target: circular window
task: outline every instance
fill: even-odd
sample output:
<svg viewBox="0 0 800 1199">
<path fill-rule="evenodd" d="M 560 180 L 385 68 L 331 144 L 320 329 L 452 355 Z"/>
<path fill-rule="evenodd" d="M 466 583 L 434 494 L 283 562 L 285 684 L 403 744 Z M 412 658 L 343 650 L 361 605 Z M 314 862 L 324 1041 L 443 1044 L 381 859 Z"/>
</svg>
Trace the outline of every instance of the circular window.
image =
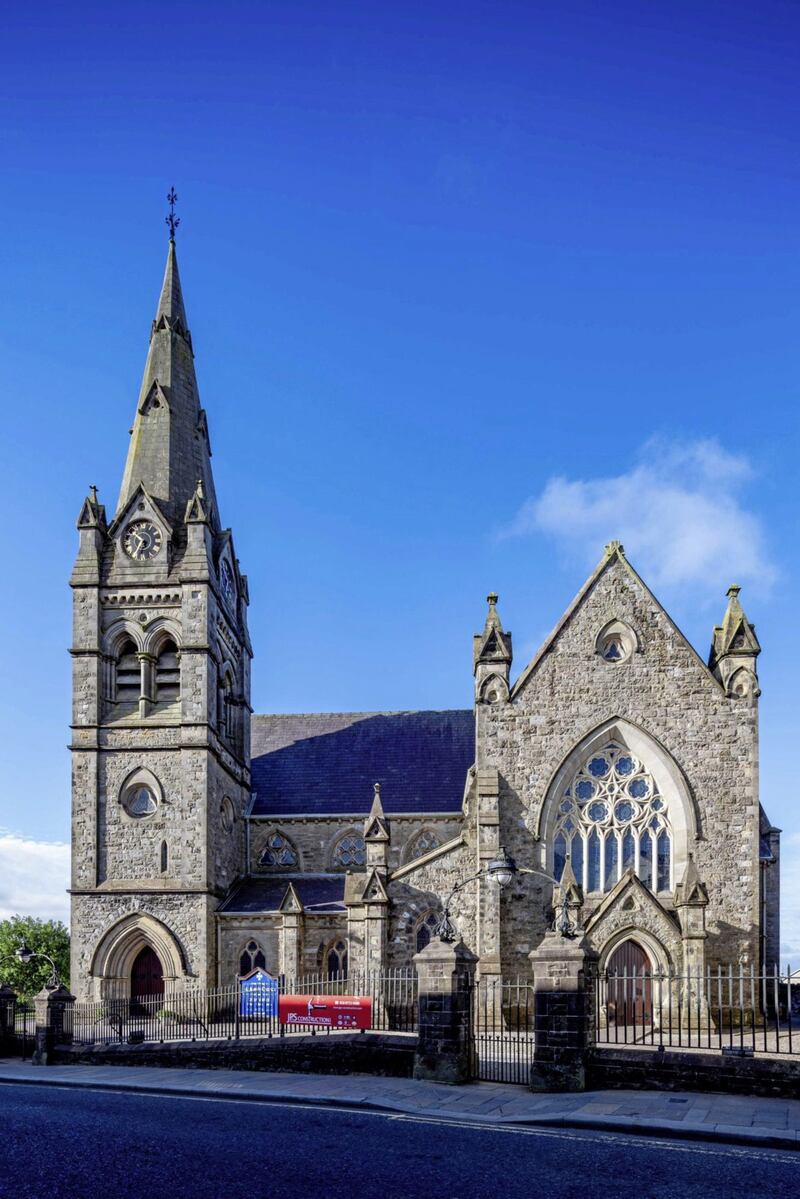
<svg viewBox="0 0 800 1199">
<path fill-rule="evenodd" d="M 153 815 L 156 811 L 158 806 L 157 799 L 149 787 L 142 785 L 136 785 L 129 790 L 124 799 L 124 806 L 128 815 L 134 818 L 141 818 Z"/>
</svg>

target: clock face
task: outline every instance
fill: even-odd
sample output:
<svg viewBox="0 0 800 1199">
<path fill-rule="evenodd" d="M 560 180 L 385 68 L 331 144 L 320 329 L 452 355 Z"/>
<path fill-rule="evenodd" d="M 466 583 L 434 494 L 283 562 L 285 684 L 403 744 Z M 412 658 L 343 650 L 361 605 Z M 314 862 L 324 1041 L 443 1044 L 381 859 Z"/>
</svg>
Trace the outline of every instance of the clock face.
<svg viewBox="0 0 800 1199">
<path fill-rule="evenodd" d="M 150 520 L 137 520 L 130 523 L 125 530 L 122 541 L 123 547 L 127 555 L 135 561 L 148 561 L 153 559 L 159 552 L 162 542 L 162 535 L 160 529 Z"/>
<path fill-rule="evenodd" d="M 227 560 L 223 559 L 220 568 L 220 581 L 222 593 L 224 598 L 228 604 L 233 605 L 235 598 L 235 585 L 231 569 Z"/>
</svg>

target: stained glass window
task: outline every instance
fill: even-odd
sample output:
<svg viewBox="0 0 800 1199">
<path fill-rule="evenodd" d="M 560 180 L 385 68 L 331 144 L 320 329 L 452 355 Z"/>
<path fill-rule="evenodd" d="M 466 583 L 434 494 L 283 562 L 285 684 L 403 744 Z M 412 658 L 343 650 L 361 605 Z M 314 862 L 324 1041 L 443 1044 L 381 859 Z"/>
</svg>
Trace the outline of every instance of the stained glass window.
<svg viewBox="0 0 800 1199">
<path fill-rule="evenodd" d="M 588 756 L 559 797 L 552 853 L 554 877 L 560 878 L 568 858 L 576 878 L 586 892 L 604 892 L 611 889 L 627 870 L 635 869 L 644 885 L 661 892 L 672 887 L 672 837 L 666 804 L 659 794 L 656 780 L 643 763 L 621 744 L 610 742 Z"/>
<path fill-rule="evenodd" d="M 336 866 L 343 868 L 365 865 L 366 860 L 366 851 L 364 837 L 356 834 L 350 834 L 341 838 L 334 853 L 334 862 Z"/>
<path fill-rule="evenodd" d="M 409 860 L 415 859 L 439 847 L 440 842 L 438 836 L 431 830 L 427 829 L 423 829 L 414 840 L 410 849 Z"/>
<path fill-rule="evenodd" d="M 659 834 L 657 841 L 657 885 L 659 891 L 668 889 L 670 885 L 670 864 L 671 848 L 669 834 L 663 829 Z"/>
<path fill-rule="evenodd" d="M 596 891 L 601 890 L 600 879 L 601 881 L 600 862 L 600 838 L 596 829 L 593 829 L 588 838 L 588 859 L 587 864 L 588 886 L 588 891 Z"/>
<path fill-rule="evenodd" d="M 296 851 L 291 843 L 285 836 L 277 832 L 270 835 L 260 858 L 260 864 L 267 867 L 276 868 L 294 867 L 299 863 Z"/>
</svg>

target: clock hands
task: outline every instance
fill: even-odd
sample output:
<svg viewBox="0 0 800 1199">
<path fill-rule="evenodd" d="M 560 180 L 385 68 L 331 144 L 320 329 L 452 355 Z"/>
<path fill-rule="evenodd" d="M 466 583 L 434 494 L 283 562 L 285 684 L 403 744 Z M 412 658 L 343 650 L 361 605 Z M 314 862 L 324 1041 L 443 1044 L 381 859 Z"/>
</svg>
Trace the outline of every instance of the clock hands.
<svg viewBox="0 0 800 1199">
<path fill-rule="evenodd" d="M 124 546 L 130 557 L 137 561 L 147 561 L 157 555 L 161 542 L 161 533 L 156 527 L 145 522 L 139 522 L 129 526 L 125 536 Z"/>
</svg>

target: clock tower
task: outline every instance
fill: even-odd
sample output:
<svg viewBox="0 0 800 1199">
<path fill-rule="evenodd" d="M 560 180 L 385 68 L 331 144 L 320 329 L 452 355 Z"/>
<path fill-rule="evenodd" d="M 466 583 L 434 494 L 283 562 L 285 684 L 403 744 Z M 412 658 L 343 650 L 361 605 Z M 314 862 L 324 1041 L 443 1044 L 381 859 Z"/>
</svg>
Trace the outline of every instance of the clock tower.
<svg viewBox="0 0 800 1199">
<path fill-rule="evenodd" d="M 248 581 L 241 572 L 230 530 L 221 526 L 212 472 L 208 425 L 200 401 L 176 255 L 173 220 L 165 269 L 118 501 L 110 520 L 93 487 L 78 514 L 79 548 L 73 572 L 72 853 L 72 977 L 81 1000 L 216 984 L 214 912 L 245 863 L 243 819 L 250 794 L 250 643 L 247 630 Z"/>
</svg>

